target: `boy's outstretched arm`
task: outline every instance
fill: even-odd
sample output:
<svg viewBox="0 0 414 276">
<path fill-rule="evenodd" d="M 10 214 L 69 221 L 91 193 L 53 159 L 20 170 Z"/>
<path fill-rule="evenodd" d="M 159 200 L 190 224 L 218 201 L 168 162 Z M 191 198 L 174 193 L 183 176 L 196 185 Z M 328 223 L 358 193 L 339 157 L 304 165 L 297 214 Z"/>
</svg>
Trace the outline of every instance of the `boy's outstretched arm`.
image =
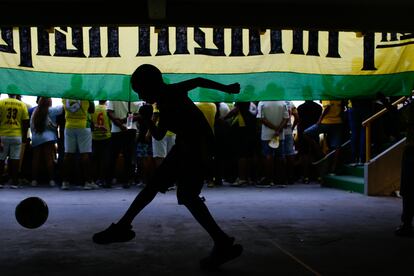
<svg viewBox="0 0 414 276">
<path fill-rule="evenodd" d="M 217 90 L 225 92 L 231 94 L 238 94 L 240 91 L 240 84 L 238 83 L 234 83 L 227 85 L 218 82 L 203 78 L 199 77 L 184 81 L 175 84 L 171 84 L 177 87 L 181 90 L 189 91 L 193 89 L 198 87 Z"/>
</svg>

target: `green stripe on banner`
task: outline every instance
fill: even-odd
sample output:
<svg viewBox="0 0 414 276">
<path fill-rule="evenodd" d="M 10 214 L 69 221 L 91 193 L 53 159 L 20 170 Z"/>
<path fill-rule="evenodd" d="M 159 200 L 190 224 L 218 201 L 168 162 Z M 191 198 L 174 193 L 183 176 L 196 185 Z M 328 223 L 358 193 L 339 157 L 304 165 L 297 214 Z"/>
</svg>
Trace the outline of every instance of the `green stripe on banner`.
<svg viewBox="0 0 414 276">
<path fill-rule="evenodd" d="M 266 72 L 264 73 L 225 74 L 165 74 L 164 78 L 167 83 L 173 83 L 196 77 L 205 77 L 226 84 L 237 82 L 241 83 L 241 93 L 237 95 L 231 95 L 207 89 L 196 89 L 190 92 L 191 99 L 195 101 L 205 101 L 212 102 L 223 101 L 227 102 L 242 101 L 277 100 L 310 100 L 333 99 L 348 99 L 358 97 L 373 98 L 377 92 L 381 92 L 388 96 L 405 96 L 410 94 L 414 86 L 414 72 L 409 72 L 381 75 L 328 75 L 285 72 Z M 101 74 L 69 74 L 37 72 L 13 69 L 0 68 L 0 92 L 36 96 L 47 96 L 57 98 L 70 98 L 96 100 L 103 99 L 128 101 L 131 93 L 131 100 L 137 100 L 136 94 L 130 90 L 129 75 Z"/>
</svg>

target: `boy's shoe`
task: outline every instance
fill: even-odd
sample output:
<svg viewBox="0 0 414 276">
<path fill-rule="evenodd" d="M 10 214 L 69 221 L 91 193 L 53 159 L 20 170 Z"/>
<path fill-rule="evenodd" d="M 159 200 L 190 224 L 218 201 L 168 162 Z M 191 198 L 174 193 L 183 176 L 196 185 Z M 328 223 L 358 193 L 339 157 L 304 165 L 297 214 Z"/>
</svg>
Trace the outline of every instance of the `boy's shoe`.
<svg viewBox="0 0 414 276">
<path fill-rule="evenodd" d="M 215 186 L 215 185 L 214 181 L 208 181 L 207 186 L 209 188 L 214 188 Z"/>
<path fill-rule="evenodd" d="M 175 189 L 177 188 L 176 185 L 175 185 L 168 187 L 169 188 L 166 190 L 171 191 L 177 190 Z"/>
<path fill-rule="evenodd" d="M 410 237 L 414 236 L 413 226 L 406 224 L 402 224 L 394 232 L 396 236 L 405 237 Z"/>
<path fill-rule="evenodd" d="M 230 185 L 233 187 L 240 187 L 249 185 L 249 184 L 248 180 L 240 179 L 236 179 L 236 181 Z"/>
<path fill-rule="evenodd" d="M 262 178 L 255 186 L 259 188 L 268 188 L 274 185 L 274 183 L 268 179 L 266 178 Z"/>
<path fill-rule="evenodd" d="M 204 258 L 200 261 L 200 268 L 203 270 L 210 270 L 208 271 L 216 270 L 223 264 L 240 256 L 244 248 L 239 244 L 234 244 L 234 238 L 231 238 L 231 243 L 225 246 L 214 246 L 212 251 L 208 257 Z"/>
<path fill-rule="evenodd" d="M 223 182 L 221 178 L 214 178 L 214 185 L 217 186 L 223 186 Z"/>
<path fill-rule="evenodd" d="M 61 187 L 62 190 L 69 190 L 70 185 L 69 182 L 65 181 L 63 181 Z"/>
<path fill-rule="evenodd" d="M 135 233 L 132 229 L 132 225 L 125 226 L 121 226 L 117 224 L 112 223 L 108 228 L 103 231 L 94 234 L 92 239 L 94 243 L 101 244 L 107 244 L 117 242 L 126 242 L 131 240 L 135 237 Z"/>
<path fill-rule="evenodd" d="M 102 187 L 105 188 L 112 188 L 112 186 L 110 182 L 104 181 L 102 183 Z"/>
<path fill-rule="evenodd" d="M 85 182 L 84 187 L 85 190 L 99 189 L 99 186 L 93 182 Z"/>
</svg>

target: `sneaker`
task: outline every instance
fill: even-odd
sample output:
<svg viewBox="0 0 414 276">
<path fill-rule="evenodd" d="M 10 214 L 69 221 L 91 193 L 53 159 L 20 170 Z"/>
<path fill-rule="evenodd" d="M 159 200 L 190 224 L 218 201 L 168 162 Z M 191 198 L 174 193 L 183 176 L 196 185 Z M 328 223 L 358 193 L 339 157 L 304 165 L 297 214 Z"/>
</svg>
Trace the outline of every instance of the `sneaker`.
<svg viewBox="0 0 414 276">
<path fill-rule="evenodd" d="M 210 188 L 214 188 L 215 186 L 215 185 L 214 181 L 210 181 L 207 183 L 207 187 Z"/>
<path fill-rule="evenodd" d="M 49 186 L 51 187 L 55 187 L 56 185 L 55 181 L 54 180 L 50 180 L 49 182 Z"/>
<path fill-rule="evenodd" d="M 263 180 L 262 178 L 260 182 L 259 180 L 259 184 L 258 182 L 255 186 L 259 188 L 268 188 L 272 186 L 273 184 L 274 186 L 273 182 L 269 181 L 267 178 L 263 178 Z"/>
<path fill-rule="evenodd" d="M 70 185 L 69 182 L 65 181 L 63 181 L 62 184 L 61 189 L 64 190 L 69 190 Z"/>
<path fill-rule="evenodd" d="M 239 187 L 248 185 L 250 183 L 246 180 L 240 179 L 238 179 L 233 183 L 230 185 L 233 187 Z"/>
<path fill-rule="evenodd" d="M 231 243 L 227 245 L 221 246 L 215 245 L 210 255 L 200 261 L 200 268 L 203 270 L 209 270 L 207 271 L 217 270 L 219 266 L 240 256 L 244 248 L 239 244 L 234 244 L 234 238 L 231 238 Z"/>
<path fill-rule="evenodd" d="M 288 186 L 284 184 L 278 184 L 273 186 L 276 188 L 285 188 Z"/>
<path fill-rule="evenodd" d="M 2 184 L 0 184 L 0 188 L 4 188 L 4 185 Z"/>
<path fill-rule="evenodd" d="M 13 189 L 17 189 L 21 186 L 18 184 L 17 185 L 13 183 L 13 184 L 10 185 L 10 188 Z"/>
<path fill-rule="evenodd" d="M 169 191 L 173 191 L 176 190 L 176 185 L 174 185 L 170 187 L 169 186 L 167 190 Z"/>
<path fill-rule="evenodd" d="M 18 179 L 19 185 L 26 185 L 30 184 L 29 180 L 28 180 L 25 178 L 20 178 Z"/>
<path fill-rule="evenodd" d="M 223 186 L 223 182 L 221 178 L 215 178 L 214 181 L 214 185 L 217 186 Z"/>
<path fill-rule="evenodd" d="M 102 182 L 102 187 L 105 188 L 112 188 L 112 186 L 109 182 L 105 181 Z"/>
<path fill-rule="evenodd" d="M 412 226 L 407 224 L 402 224 L 394 231 L 395 235 L 401 237 L 409 237 L 413 236 L 414 232 Z"/>
<path fill-rule="evenodd" d="M 32 180 L 30 185 L 33 187 L 39 186 L 38 185 L 38 184 L 37 180 Z"/>
<path fill-rule="evenodd" d="M 93 182 L 85 182 L 84 186 L 84 190 L 86 190 L 99 189 L 99 186 Z"/>
<path fill-rule="evenodd" d="M 135 233 L 132 229 L 131 225 L 125 226 L 127 227 L 121 226 L 117 224 L 112 223 L 108 228 L 101 232 L 95 233 L 92 238 L 94 243 L 101 244 L 107 244 L 117 242 L 126 242 L 131 240 L 135 237 Z"/>
</svg>

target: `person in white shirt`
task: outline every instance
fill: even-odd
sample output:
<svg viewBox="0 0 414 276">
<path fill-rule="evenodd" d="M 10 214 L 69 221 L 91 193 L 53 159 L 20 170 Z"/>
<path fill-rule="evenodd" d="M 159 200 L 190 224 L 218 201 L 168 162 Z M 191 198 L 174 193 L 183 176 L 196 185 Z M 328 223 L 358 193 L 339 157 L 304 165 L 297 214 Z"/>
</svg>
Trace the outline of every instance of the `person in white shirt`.
<svg viewBox="0 0 414 276">
<path fill-rule="evenodd" d="M 124 158 L 123 176 L 125 176 L 123 187 L 128 189 L 133 181 L 136 147 L 137 131 L 136 116 L 137 118 L 139 108 L 143 102 L 108 101 L 107 106 L 107 113 L 111 121 L 111 165 L 112 171 L 110 174 L 113 180 L 112 184 L 116 184 L 115 171 L 113 170 L 121 152 Z M 132 124 L 127 126 L 127 119 L 129 113 L 136 117 Z"/>
<path fill-rule="evenodd" d="M 260 120 L 262 125 L 261 130 L 262 152 L 264 159 L 264 176 L 257 185 L 259 187 L 269 187 L 274 184 L 274 159 L 276 154 L 280 155 L 280 145 L 276 148 L 270 147 L 269 142 L 273 139 L 280 140 L 283 136 L 283 129 L 287 123 L 289 118 L 289 113 L 284 101 L 260 101 L 258 105 L 258 111 L 257 116 Z"/>
</svg>

